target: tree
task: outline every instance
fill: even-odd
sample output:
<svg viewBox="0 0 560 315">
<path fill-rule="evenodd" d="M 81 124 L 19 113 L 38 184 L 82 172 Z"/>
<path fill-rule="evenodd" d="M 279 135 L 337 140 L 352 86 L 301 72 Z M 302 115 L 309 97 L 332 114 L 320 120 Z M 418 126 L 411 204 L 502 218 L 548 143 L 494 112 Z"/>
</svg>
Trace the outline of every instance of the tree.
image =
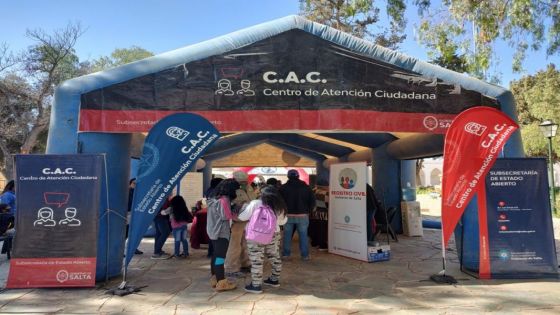
<svg viewBox="0 0 560 315">
<path fill-rule="evenodd" d="M 351 34 L 361 38 L 371 39 L 376 43 L 382 46 L 394 49 L 406 38 L 404 31 L 406 24 L 406 20 L 404 14 L 406 7 L 406 0 L 387 0 L 387 5 L 385 10 L 389 18 L 389 27 L 384 27 L 379 24 L 381 9 L 374 5 L 374 0 L 300 0 L 300 14 L 313 21 L 330 26 L 334 28 Z M 375 32 L 372 29 L 375 25 L 379 31 Z"/>
<path fill-rule="evenodd" d="M 154 55 L 153 53 L 140 47 L 136 46 L 133 46 L 129 48 L 116 49 L 112 52 L 110 56 L 103 56 L 96 60 L 92 64 L 92 71 L 100 71 L 104 70 L 129 63 L 135 61 L 143 59 L 150 57 Z"/>
<path fill-rule="evenodd" d="M 75 44 L 84 31 L 79 23 L 69 23 L 65 28 L 56 30 L 50 35 L 39 29 L 27 31 L 26 35 L 35 43 L 19 56 L 15 57 L 9 53 L 6 45 L 0 52 L 0 70 L 0 116 L 2 120 L 2 127 L 0 131 L 0 153 L 3 160 L 3 166 L 2 171 L 11 178 L 12 164 L 11 153 L 32 153 L 39 137 L 47 131 L 50 118 L 50 106 L 52 101 L 54 89 L 61 82 L 79 74 L 80 64 L 74 50 Z"/>
<path fill-rule="evenodd" d="M 538 127 L 541 122 L 548 119 L 560 123 L 560 89 L 560 73 L 553 64 L 549 64 L 545 70 L 542 70 L 533 75 L 524 77 L 517 81 L 513 81 L 510 88 L 516 100 L 519 120 L 521 128 L 521 132 L 526 154 L 529 156 L 548 156 L 548 145 L 547 140 L 543 136 Z M 560 147 L 557 141 L 553 141 L 553 159 L 557 162 L 560 155 Z"/>
<path fill-rule="evenodd" d="M 429 51 L 429 58 L 451 60 L 453 55 L 465 56 L 469 73 L 483 79 L 489 79 L 488 70 L 500 60 L 495 46 L 498 41 L 506 41 L 514 50 L 514 61 L 511 68 L 516 72 L 521 71 L 523 62 L 529 49 L 535 51 L 541 50 L 544 44 L 548 55 L 557 54 L 560 50 L 560 1 L 524 0 L 501 0 L 483 1 L 461 0 L 442 0 L 439 8 L 433 8 L 431 0 L 415 0 L 421 19 L 418 29 L 418 39 Z"/>
<path fill-rule="evenodd" d="M 50 118 L 50 107 L 53 100 L 54 88 L 64 81 L 69 79 L 152 56 L 151 52 L 137 46 L 126 49 L 115 49 L 110 57 L 102 57 L 98 60 L 91 62 L 80 62 L 74 50 L 75 44 L 84 31 L 79 23 L 70 23 L 63 29 L 55 30 L 52 34 L 48 34 L 41 30 L 28 30 L 27 35 L 35 43 L 24 52 L 17 56 L 10 52 L 6 44 L 0 45 L 0 117 L 2 124 L 0 131 L 0 169 L 7 177 L 11 177 L 13 167 L 12 154 L 21 153 L 44 152 Z"/>
</svg>

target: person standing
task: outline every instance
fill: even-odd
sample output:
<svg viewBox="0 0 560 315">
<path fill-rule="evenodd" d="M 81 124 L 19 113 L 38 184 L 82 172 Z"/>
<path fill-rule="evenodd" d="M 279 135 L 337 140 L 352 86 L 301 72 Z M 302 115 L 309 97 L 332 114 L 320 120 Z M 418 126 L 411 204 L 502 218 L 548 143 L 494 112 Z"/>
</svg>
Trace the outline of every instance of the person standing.
<svg viewBox="0 0 560 315">
<path fill-rule="evenodd" d="M 241 271 L 250 272 L 250 268 L 251 264 L 249 259 L 245 234 L 245 227 L 248 222 L 240 221 L 234 216 L 233 222 L 231 228 L 231 237 L 226 257 L 225 266 L 226 275 L 230 277 L 239 276 Z M 234 171 L 233 176 L 234 180 L 238 182 L 240 186 L 236 193 L 237 198 L 233 201 L 235 205 L 233 211 L 235 213 L 239 213 L 239 211 L 244 205 L 257 198 L 257 197 L 252 188 L 248 183 L 248 173 L 241 171 Z"/>
<path fill-rule="evenodd" d="M 283 257 L 288 258 L 291 254 L 291 244 L 294 228 L 298 232 L 300 255 L 303 260 L 309 260 L 308 235 L 307 235 L 309 224 L 309 215 L 316 205 L 315 195 L 307 184 L 299 179 L 299 174 L 297 170 L 292 169 L 287 172 L 288 181 L 280 187 L 280 192 L 286 203 L 288 220 L 284 227 L 283 252 Z"/>
<path fill-rule="evenodd" d="M 230 228 L 230 223 L 233 218 L 233 214 L 231 210 L 231 204 L 236 198 L 236 190 L 239 189 L 239 184 L 233 179 L 225 179 L 217 186 L 213 198 L 208 199 L 207 232 L 209 237 L 213 245 L 213 253 L 211 261 L 211 275 L 210 284 L 217 291 L 224 291 L 236 289 L 236 284 L 228 281 L 225 277 L 225 272 L 224 265 L 231 235 Z"/>
<path fill-rule="evenodd" d="M 187 236 L 187 225 L 193 221 L 193 217 L 189 210 L 183 197 L 178 195 L 171 199 L 170 204 L 171 204 L 170 219 L 171 226 L 174 239 L 174 258 L 186 258 L 189 256 L 189 252 Z M 180 249 L 181 243 L 183 246 L 183 253 L 180 253 Z"/>
<path fill-rule="evenodd" d="M 0 195 L 0 203 L 7 204 L 10 208 L 9 213 L 15 217 L 16 211 L 16 203 L 15 188 L 15 184 L 14 180 L 10 180 L 5 186 L 1 194 Z"/>
<path fill-rule="evenodd" d="M 256 220 L 251 216 L 258 215 L 254 210 L 260 207 L 268 207 L 276 215 L 276 223 L 274 235 L 270 243 L 264 244 L 248 240 L 247 243 L 251 265 L 251 272 L 252 282 L 245 287 L 245 291 L 252 293 L 262 293 L 262 284 L 274 287 L 280 287 L 279 279 L 282 268 L 282 262 L 280 257 L 279 248 L 281 236 L 280 231 L 280 226 L 285 224 L 287 220 L 285 213 L 286 209 L 286 205 L 277 188 L 270 186 L 266 186 L 261 189 L 260 199 L 251 201 L 243 210 L 239 215 L 239 219 L 243 221 Z M 271 276 L 263 281 L 263 272 L 264 266 L 263 262 L 265 254 L 271 264 Z"/>
<path fill-rule="evenodd" d="M 170 195 L 154 219 L 154 226 L 156 231 L 154 243 L 154 253 L 151 257 L 151 259 L 161 260 L 171 258 L 171 256 L 163 251 L 163 247 L 171 231 L 170 223 L 169 219 L 170 205 L 170 201 L 173 196 Z"/>
</svg>

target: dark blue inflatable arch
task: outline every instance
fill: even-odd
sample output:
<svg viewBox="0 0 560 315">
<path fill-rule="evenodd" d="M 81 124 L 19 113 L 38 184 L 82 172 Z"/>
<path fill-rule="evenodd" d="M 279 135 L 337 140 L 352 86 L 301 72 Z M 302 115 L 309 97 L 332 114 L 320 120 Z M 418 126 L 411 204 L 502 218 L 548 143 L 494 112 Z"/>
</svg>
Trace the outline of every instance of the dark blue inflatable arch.
<svg viewBox="0 0 560 315">
<path fill-rule="evenodd" d="M 102 205 L 99 236 L 97 279 L 116 276 L 121 273 L 124 244 L 124 231 L 127 203 L 127 192 L 130 164 L 131 134 L 87 132 L 78 132 L 79 113 L 81 105 L 81 98 L 84 94 L 195 61 L 231 51 L 291 30 L 299 30 L 340 46 L 353 53 L 390 64 L 403 70 L 412 71 L 426 77 L 440 79 L 497 100 L 502 111 L 516 120 L 515 105 L 512 93 L 503 88 L 429 64 L 297 16 L 290 16 L 265 23 L 197 44 L 105 71 L 66 81 L 56 89 L 50 124 L 47 154 L 106 153 L 108 204 Z M 269 143 L 292 153 L 311 158 L 317 162 L 318 174 L 321 179 L 328 179 L 328 164 L 337 161 L 367 160 L 373 164 L 375 189 L 382 191 L 386 204 L 399 207 L 403 187 L 415 182 L 414 159 L 442 154 L 442 135 L 418 135 L 408 138 L 399 139 L 387 133 L 329 133 L 322 135 L 371 148 L 362 152 L 356 152 L 346 147 L 323 142 L 292 134 L 242 134 L 222 139 L 205 155 L 206 166 L 203 171 L 207 181 L 211 173 L 212 161 L 259 143 Z M 523 153 L 520 135 L 516 133 L 508 142 L 503 152 L 509 157 L 522 157 Z M 326 155 L 337 157 L 327 159 Z"/>
</svg>

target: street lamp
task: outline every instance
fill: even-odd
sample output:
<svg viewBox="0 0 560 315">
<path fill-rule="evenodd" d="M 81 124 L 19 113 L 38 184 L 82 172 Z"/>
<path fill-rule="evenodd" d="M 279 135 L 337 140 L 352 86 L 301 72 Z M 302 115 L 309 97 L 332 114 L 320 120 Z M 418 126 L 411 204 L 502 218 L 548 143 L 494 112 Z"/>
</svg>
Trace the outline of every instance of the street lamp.
<svg viewBox="0 0 560 315">
<path fill-rule="evenodd" d="M 556 136 L 556 132 L 558 128 L 558 124 L 555 123 L 549 120 L 544 120 L 539 126 L 540 129 L 544 136 L 544 137 L 548 138 L 548 145 L 549 153 L 548 151 L 549 159 L 549 185 L 551 192 L 550 196 L 551 198 L 551 208 L 556 215 L 555 200 L 555 192 L 554 175 L 552 155 L 552 138 Z"/>
</svg>

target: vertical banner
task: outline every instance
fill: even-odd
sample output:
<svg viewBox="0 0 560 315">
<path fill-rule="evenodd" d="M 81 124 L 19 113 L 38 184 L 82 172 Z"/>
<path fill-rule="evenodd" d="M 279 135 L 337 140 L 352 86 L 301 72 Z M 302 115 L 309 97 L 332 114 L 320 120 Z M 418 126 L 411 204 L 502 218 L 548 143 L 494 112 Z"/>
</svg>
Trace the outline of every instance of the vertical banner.
<svg viewBox="0 0 560 315">
<path fill-rule="evenodd" d="M 330 170 L 330 190 L 328 222 L 329 228 L 328 244 L 330 253 L 338 254 L 344 256 L 368 262 L 366 226 L 367 222 L 366 213 L 366 186 L 367 166 L 365 162 L 358 162 L 356 163 L 344 163 L 331 165 Z"/>
<path fill-rule="evenodd" d="M 187 113 L 169 115 L 153 126 L 145 140 L 143 151 L 139 164 L 136 187 L 134 192 L 125 264 L 126 268 L 148 227 L 160 209 L 166 198 L 188 170 L 195 166 L 197 160 L 220 135 L 214 126 L 204 118 L 198 115 Z"/>
<path fill-rule="evenodd" d="M 545 159 L 498 159 L 486 178 L 488 237 L 490 241 L 489 246 L 489 252 L 492 278 L 523 278 L 558 277 L 558 265 L 555 247 L 553 228 L 549 198 L 547 165 Z"/>
<path fill-rule="evenodd" d="M 16 175 L 16 195 L 18 208 L 13 252 L 7 284 L 7 288 L 60 287 L 90 287 L 95 285 L 95 280 L 98 221 L 101 185 L 103 155 L 17 155 L 15 159 Z"/>
<path fill-rule="evenodd" d="M 442 220 L 443 248 L 446 247 L 456 225 L 473 196 L 477 193 L 484 182 L 485 176 L 497 158 L 508 139 L 518 127 L 516 123 L 502 112 L 492 108 L 479 106 L 468 109 L 460 113 L 453 121 L 445 137 L 442 188 Z M 487 242 L 487 237 L 481 235 L 481 241 Z"/>
</svg>

